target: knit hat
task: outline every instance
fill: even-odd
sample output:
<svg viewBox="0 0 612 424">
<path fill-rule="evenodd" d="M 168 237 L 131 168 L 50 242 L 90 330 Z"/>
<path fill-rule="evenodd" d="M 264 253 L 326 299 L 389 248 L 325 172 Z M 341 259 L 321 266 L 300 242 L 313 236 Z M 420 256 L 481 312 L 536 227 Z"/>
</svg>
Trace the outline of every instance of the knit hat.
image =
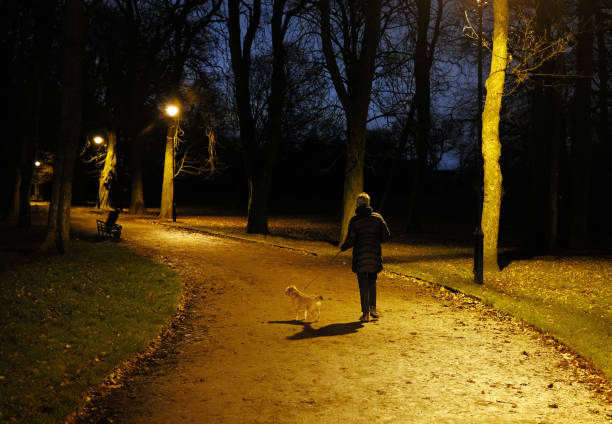
<svg viewBox="0 0 612 424">
<path fill-rule="evenodd" d="M 370 198 L 368 194 L 364 192 L 361 192 L 357 197 L 356 201 L 357 207 L 364 206 L 369 207 L 370 205 Z"/>
</svg>

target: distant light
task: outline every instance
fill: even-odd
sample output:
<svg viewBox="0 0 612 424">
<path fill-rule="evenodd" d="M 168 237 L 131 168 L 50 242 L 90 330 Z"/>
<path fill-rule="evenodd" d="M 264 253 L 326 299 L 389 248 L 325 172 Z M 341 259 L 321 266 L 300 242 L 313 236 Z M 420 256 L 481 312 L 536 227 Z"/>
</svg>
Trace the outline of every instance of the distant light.
<svg viewBox="0 0 612 424">
<path fill-rule="evenodd" d="M 172 105 L 168 105 L 165 110 L 168 115 L 172 117 L 176 116 L 179 112 L 179 110 L 177 106 Z"/>
<path fill-rule="evenodd" d="M 36 167 L 38 167 L 42 164 L 41 163 L 40 161 L 35 161 L 35 163 L 34 163 Z"/>
<path fill-rule="evenodd" d="M 100 144 L 104 142 L 103 138 L 99 136 L 95 136 L 93 139 L 93 140 L 95 144 Z"/>
</svg>

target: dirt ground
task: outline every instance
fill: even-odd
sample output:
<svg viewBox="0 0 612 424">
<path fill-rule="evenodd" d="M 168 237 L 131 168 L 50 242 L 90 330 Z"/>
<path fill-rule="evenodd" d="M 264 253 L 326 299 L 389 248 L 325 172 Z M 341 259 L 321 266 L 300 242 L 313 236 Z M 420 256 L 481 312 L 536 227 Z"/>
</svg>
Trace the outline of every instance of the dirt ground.
<svg viewBox="0 0 612 424">
<path fill-rule="evenodd" d="M 378 277 L 378 306 L 383 315 L 378 321 L 361 324 L 358 286 L 350 267 L 350 251 L 333 259 L 265 245 L 170 228 L 151 221 L 122 215 L 123 244 L 173 267 L 185 281 L 189 294 L 186 311 L 153 355 L 136 363 L 107 395 L 94 397 L 88 414 L 78 420 L 83 423 L 434 423 L 609 423 L 612 419 L 612 405 L 601 388 L 601 380 L 586 364 L 567 349 L 510 317 L 501 315 L 467 297 L 412 279 L 384 273 Z M 312 324 L 297 321 L 284 291 L 289 284 L 302 288 L 312 280 L 307 292 L 324 296 L 320 321 Z M 82 211 L 73 213 L 74 227 L 79 230 L 94 228 L 95 216 Z"/>
</svg>

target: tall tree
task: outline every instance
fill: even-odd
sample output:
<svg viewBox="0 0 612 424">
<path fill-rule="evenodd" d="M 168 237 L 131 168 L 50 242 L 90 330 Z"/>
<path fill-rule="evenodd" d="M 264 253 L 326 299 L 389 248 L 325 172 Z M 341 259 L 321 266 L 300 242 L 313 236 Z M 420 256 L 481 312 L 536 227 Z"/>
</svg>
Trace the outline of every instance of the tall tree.
<svg viewBox="0 0 612 424">
<path fill-rule="evenodd" d="M 251 104 L 251 88 L 250 84 L 252 59 L 251 54 L 255 37 L 260 24 L 261 14 L 261 0 L 254 0 L 248 12 L 247 27 L 243 38 L 241 27 L 241 9 L 239 0 L 228 0 L 228 16 L 227 23 L 229 35 L 229 44 L 234 81 L 235 98 L 240 131 L 240 140 L 244 150 L 249 196 L 248 211 L 250 220 L 253 203 L 253 196 L 255 172 L 253 168 L 257 164 L 254 155 L 258 143 L 255 119 Z M 265 233 L 267 229 L 249 228 L 247 223 L 247 231 L 258 231 Z"/>
<path fill-rule="evenodd" d="M 199 34 L 204 33 L 207 27 L 221 6 L 221 0 L 200 0 L 192 2 L 187 2 L 182 5 L 166 3 L 165 12 L 171 25 L 172 35 L 166 48 L 167 54 L 166 78 L 167 86 L 166 91 L 172 103 L 180 98 L 179 93 L 185 73 L 186 62 L 192 57 L 192 50 Z M 177 172 L 175 168 L 177 143 L 180 130 L 179 121 L 179 116 L 170 118 L 167 132 L 164 161 L 160 211 L 160 217 L 176 219 L 175 188 L 174 180 Z"/>
<path fill-rule="evenodd" d="M 507 51 L 509 20 L 509 13 L 508 0 L 496 0 L 493 5 L 494 15 L 494 28 L 492 54 L 490 73 L 486 81 L 486 95 L 482 118 L 482 149 L 484 173 L 484 195 L 481 225 L 484 234 L 483 247 L 483 263 L 485 272 L 499 272 L 498 257 L 498 240 L 502 187 L 502 175 L 499 161 L 501 154 L 501 145 L 499 135 L 499 125 L 507 62 L 508 62 Z"/>
<path fill-rule="evenodd" d="M 599 88 L 598 95 L 599 117 L 599 128 L 598 130 L 599 142 L 606 145 L 604 149 L 608 152 L 612 152 L 612 146 L 609 140 L 609 109 L 608 105 L 609 91 L 608 87 L 609 79 L 609 69 L 608 50 L 606 46 L 606 37 L 610 33 L 609 29 L 610 17 L 605 14 L 603 10 L 604 4 L 603 0 L 596 0 L 596 15 L 598 71 Z"/>
<path fill-rule="evenodd" d="M 612 153 L 612 145 L 609 138 L 609 109 L 608 104 L 609 92 L 608 88 L 609 78 L 609 63 L 607 54 L 608 50 L 606 46 L 606 35 L 609 34 L 609 27 L 606 25 L 610 23 L 610 18 L 605 16 L 603 9 L 604 5 L 602 0 L 597 0 L 596 7 L 597 44 L 598 70 L 599 89 L 598 94 L 599 118 L 599 123 L 598 134 L 599 142 L 604 145 L 604 151 L 609 154 Z"/>
<path fill-rule="evenodd" d="M 558 242 L 560 173 L 562 137 L 564 136 L 563 108 L 559 84 L 555 84 L 553 75 L 561 73 L 561 59 L 558 55 L 554 60 L 543 63 L 538 75 L 533 76 L 534 84 L 532 95 L 531 127 L 529 141 L 529 157 L 531 180 L 530 189 L 531 198 L 529 202 L 530 214 L 530 234 L 529 247 L 535 251 L 544 251 L 556 247 Z M 562 14 L 562 6 L 558 0 L 537 0 L 535 12 L 535 37 L 543 43 L 550 44 L 558 27 L 561 26 Z"/>
<path fill-rule="evenodd" d="M 56 1 L 51 0 L 40 5 L 36 5 L 31 2 L 24 2 L 17 6 L 21 13 L 17 13 L 20 30 L 13 32 L 22 39 L 21 44 L 17 50 L 18 60 L 9 61 L 13 66 L 14 78 L 22 99 L 21 106 L 16 110 L 20 131 L 16 132 L 15 136 L 18 148 L 17 158 L 12 167 L 14 171 L 13 186 L 13 198 L 11 210 L 12 217 L 16 218 L 18 227 L 26 227 L 31 225 L 30 195 L 32 183 L 35 153 L 37 148 L 40 128 L 41 105 L 43 101 L 49 66 L 49 53 L 53 37 L 53 32 Z"/>
<path fill-rule="evenodd" d="M 571 192 L 572 214 L 570 241 L 573 247 L 582 248 L 586 243 L 589 236 L 589 218 L 591 199 L 591 167 L 592 131 L 591 104 L 593 73 L 593 53 L 595 13 L 594 0 L 578 0 L 578 26 L 576 52 L 577 75 L 572 102 L 571 149 L 572 162 L 571 167 Z"/>
<path fill-rule="evenodd" d="M 347 127 L 346 156 L 342 210 L 342 218 L 340 230 L 340 243 L 346 237 L 349 221 L 354 212 L 355 199 L 364 188 L 364 163 L 366 144 L 366 127 L 374 74 L 375 60 L 381 32 L 381 0 L 370 0 L 359 2 L 344 0 L 333 0 L 334 8 L 330 7 L 330 0 L 320 0 L 319 5 L 322 49 L 328 71 L 345 114 Z M 338 65 L 341 60 L 342 66 Z"/>
<path fill-rule="evenodd" d="M 285 39 L 291 20 L 303 7 L 305 1 L 273 0 L 272 5 L 270 25 L 271 43 L 271 68 L 269 78 L 269 89 L 266 100 L 267 109 L 264 114 L 262 131 L 258 130 L 252 106 L 251 73 L 251 58 L 252 44 L 256 35 L 261 17 L 261 2 L 258 0 L 253 2 L 250 8 L 248 24 L 243 38 L 238 17 L 240 10 L 238 2 L 229 1 L 228 29 L 236 99 L 240 130 L 240 140 L 244 152 L 248 189 L 248 211 L 247 232 L 265 234 L 269 232 L 268 221 L 273 173 L 277 163 L 279 148 L 282 141 L 283 117 L 285 113 L 287 93 L 287 54 L 285 44 Z"/>
<path fill-rule="evenodd" d="M 415 94 L 414 101 L 416 116 L 416 165 L 414 169 L 410 192 L 410 199 L 408 213 L 408 228 L 419 231 L 422 229 L 420 207 L 422 200 L 428 162 L 429 140 L 431 125 L 431 70 L 436 44 L 440 31 L 440 26 L 443 10 L 443 0 L 437 0 L 437 11 L 431 43 L 429 37 L 432 5 L 430 0 L 416 0 L 417 10 L 417 35 L 414 58 L 415 88 Z"/>
<path fill-rule="evenodd" d="M 49 209 L 48 227 L 46 236 L 41 246 L 41 250 L 46 251 L 55 246 L 60 253 L 66 252 L 69 242 L 70 220 L 70 209 L 72 197 L 72 182 L 79 138 L 81 134 L 83 67 L 85 44 L 85 21 L 83 0 L 67 0 L 65 4 L 64 23 L 62 91 L 60 134 L 59 143 L 54 165 L 54 172 L 52 194 Z"/>
<path fill-rule="evenodd" d="M 272 42 L 272 59 L 271 84 L 266 125 L 264 131 L 266 142 L 260 152 L 254 152 L 252 148 L 249 157 L 257 159 L 250 168 L 254 171 L 251 196 L 249 202 L 247 232 L 254 233 L 268 233 L 268 219 L 272 180 L 272 176 L 277 160 L 282 137 L 282 124 L 287 83 L 285 71 L 286 65 L 285 36 L 288 29 L 290 20 L 297 8 L 285 14 L 285 10 L 288 0 L 274 0 L 272 6 L 271 32 Z"/>
<path fill-rule="evenodd" d="M 430 135 L 433 123 L 431 117 L 432 72 L 440 37 L 444 36 L 443 23 L 447 3 L 443 0 L 436 0 L 434 8 L 431 0 L 418 2 L 402 0 L 399 3 L 403 18 L 396 26 L 404 29 L 405 34 L 401 42 L 397 42 L 396 31 L 389 31 L 383 35 L 383 43 L 380 48 L 383 70 L 380 80 L 387 85 L 381 89 L 375 85 L 375 101 L 379 107 L 382 105 L 381 115 L 397 117 L 399 128 L 393 158 L 386 178 L 384 192 L 379 203 L 379 209 L 383 209 L 390 199 L 391 187 L 396 177 L 396 171 L 401 163 L 406 157 L 408 148 L 417 164 L 412 170 L 408 192 L 409 201 L 406 215 L 408 219 L 408 228 L 418 229 L 420 225 L 421 205 L 427 171 L 430 166 L 431 150 Z M 454 39 L 456 30 L 455 21 L 451 25 Z M 403 48 L 397 49 L 398 43 Z"/>
</svg>

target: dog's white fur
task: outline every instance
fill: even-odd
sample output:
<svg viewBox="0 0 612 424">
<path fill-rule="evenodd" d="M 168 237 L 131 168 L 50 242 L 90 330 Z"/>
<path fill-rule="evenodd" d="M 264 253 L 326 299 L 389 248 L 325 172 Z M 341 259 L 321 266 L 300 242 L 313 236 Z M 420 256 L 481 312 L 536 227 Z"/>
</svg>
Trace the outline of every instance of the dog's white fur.
<svg viewBox="0 0 612 424">
<path fill-rule="evenodd" d="M 314 318 L 312 322 L 318 321 L 320 314 L 321 301 L 323 300 L 323 296 L 312 295 L 308 295 L 298 290 L 295 285 L 293 285 L 286 288 L 285 295 L 289 296 L 291 299 L 296 312 L 296 320 L 305 320 L 308 318 Z M 304 318 L 301 318 L 302 314 Z"/>
</svg>

